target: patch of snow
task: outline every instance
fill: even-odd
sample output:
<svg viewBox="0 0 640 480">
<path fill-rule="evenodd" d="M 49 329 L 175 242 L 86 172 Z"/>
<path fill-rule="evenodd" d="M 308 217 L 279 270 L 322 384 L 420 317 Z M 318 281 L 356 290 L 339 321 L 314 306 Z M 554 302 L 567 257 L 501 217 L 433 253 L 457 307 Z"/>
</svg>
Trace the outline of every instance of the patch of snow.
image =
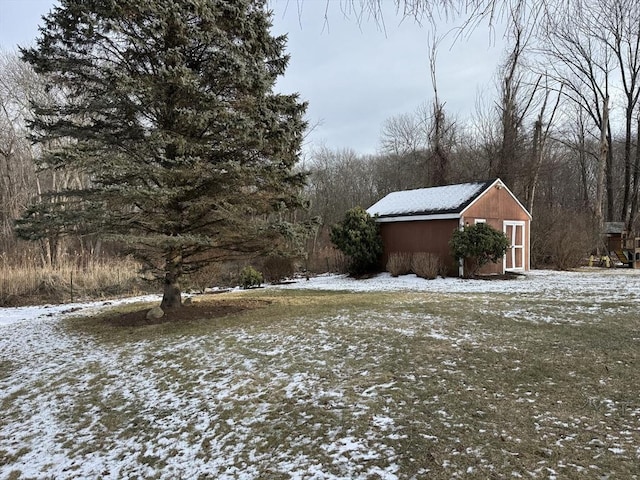
<svg viewBox="0 0 640 480">
<path fill-rule="evenodd" d="M 346 275 L 334 274 L 327 274 L 300 280 L 284 285 L 277 285 L 269 288 L 347 291 L 356 292 L 399 292 L 403 291 L 433 293 L 477 293 L 520 294 L 536 296 L 543 295 L 547 298 L 562 300 L 571 303 L 588 298 L 600 302 L 632 302 L 640 300 L 640 269 L 597 269 L 583 268 L 575 271 L 533 270 L 509 280 L 486 280 L 455 278 L 451 277 L 426 280 L 413 274 L 393 277 L 387 271 L 367 279 L 355 279 Z"/>
<path fill-rule="evenodd" d="M 377 215 L 381 217 L 385 216 L 406 215 L 457 210 L 476 196 L 482 189 L 487 187 L 487 182 L 480 183 L 469 183 L 401 191 L 391 192 L 366 210 L 372 216 Z"/>
<path fill-rule="evenodd" d="M 12 324 L 27 321 L 31 322 L 48 317 L 53 318 L 59 318 L 66 315 L 77 314 L 89 314 L 94 311 L 123 304 L 161 301 L 162 297 L 158 295 L 147 295 L 143 296 L 131 297 L 112 300 L 106 300 L 87 302 L 81 302 L 53 305 L 49 304 L 45 305 L 35 306 L 0 308 L 0 326 Z"/>
</svg>

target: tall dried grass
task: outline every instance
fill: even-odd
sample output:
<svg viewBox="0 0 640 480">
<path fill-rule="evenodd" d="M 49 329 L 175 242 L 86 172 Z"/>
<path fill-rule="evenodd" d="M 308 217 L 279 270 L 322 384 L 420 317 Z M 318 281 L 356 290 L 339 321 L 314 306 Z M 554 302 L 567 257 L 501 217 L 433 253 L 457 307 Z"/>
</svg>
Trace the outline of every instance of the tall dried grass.
<svg viewBox="0 0 640 480">
<path fill-rule="evenodd" d="M 141 285 L 139 281 L 139 264 L 129 257 L 123 258 L 96 259 L 83 256 L 65 257 L 55 266 L 43 266 L 37 257 L 30 258 L 25 256 L 19 259 L 11 258 L 4 253 L 0 258 L 0 306 L 15 306 L 42 302 L 53 303 L 61 303 L 92 298 L 101 298 L 125 294 L 133 294 L 141 292 Z"/>
<path fill-rule="evenodd" d="M 392 252 L 389 256 L 386 266 L 387 271 L 394 277 L 413 273 L 420 277 L 427 279 L 435 279 L 441 271 L 441 266 L 439 258 L 436 254 L 427 252 Z"/>
<path fill-rule="evenodd" d="M 329 272 L 338 273 L 346 273 L 348 261 L 344 254 L 332 246 L 326 246 L 318 249 L 317 251 L 310 253 L 309 257 L 306 263 L 306 269 L 312 273 L 325 273 Z"/>
<path fill-rule="evenodd" d="M 412 269 L 412 253 L 408 252 L 392 252 L 389 256 L 386 266 L 387 271 L 394 277 L 411 273 Z"/>
<path fill-rule="evenodd" d="M 427 279 L 435 279 L 440 272 L 441 268 L 439 257 L 435 254 L 427 252 L 418 252 L 413 254 L 411 261 L 411 270 L 419 277 Z"/>
</svg>

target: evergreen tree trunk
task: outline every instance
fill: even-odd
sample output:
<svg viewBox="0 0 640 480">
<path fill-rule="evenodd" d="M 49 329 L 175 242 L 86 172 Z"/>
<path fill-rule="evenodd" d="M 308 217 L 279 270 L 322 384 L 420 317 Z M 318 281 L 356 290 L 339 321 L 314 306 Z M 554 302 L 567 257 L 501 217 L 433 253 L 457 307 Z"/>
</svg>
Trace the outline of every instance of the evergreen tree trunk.
<svg viewBox="0 0 640 480">
<path fill-rule="evenodd" d="M 182 307 L 181 293 L 180 287 L 177 281 L 178 279 L 174 273 L 168 272 L 165 276 L 162 302 L 160 306 L 162 310 L 166 312 L 168 310 Z"/>
<path fill-rule="evenodd" d="M 168 257 L 166 261 L 166 272 L 164 280 L 163 297 L 161 304 L 162 310 L 166 312 L 169 309 L 181 308 L 182 304 L 180 287 L 178 281 L 182 273 L 182 257 L 179 252 L 173 251 Z"/>
<path fill-rule="evenodd" d="M 527 209 L 532 215 L 536 189 L 538 181 L 540 168 L 542 163 L 542 120 L 542 112 L 534 124 L 534 131 L 532 145 L 532 169 L 525 194 L 525 200 Z"/>
</svg>

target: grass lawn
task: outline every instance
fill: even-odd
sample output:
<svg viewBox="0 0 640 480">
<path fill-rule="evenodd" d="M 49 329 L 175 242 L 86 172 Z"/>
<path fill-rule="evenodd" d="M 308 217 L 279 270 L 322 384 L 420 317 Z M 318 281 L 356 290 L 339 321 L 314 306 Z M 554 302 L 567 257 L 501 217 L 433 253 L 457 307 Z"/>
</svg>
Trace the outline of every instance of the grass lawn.
<svg viewBox="0 0 640 480">
<path fill-rule="evenodd" d="M 0 478 L 412 479 L 487 478 L 640 478 L 640 371 L 640 296 L 615 299 L 572 291 L 570 280 L 565 294 L 509 289 L 507 280 L 503 291 L 489 293 L 385 292 L 356 292 L 265 289 L 197 298 L 196 304 L 218 302 L 252 307 L 220 317 L 141 327 L 115 326 L 106 319 L 113 311 L 89 317 L 21 323 L 3 328 L 0 349 Z"/>
</svg>

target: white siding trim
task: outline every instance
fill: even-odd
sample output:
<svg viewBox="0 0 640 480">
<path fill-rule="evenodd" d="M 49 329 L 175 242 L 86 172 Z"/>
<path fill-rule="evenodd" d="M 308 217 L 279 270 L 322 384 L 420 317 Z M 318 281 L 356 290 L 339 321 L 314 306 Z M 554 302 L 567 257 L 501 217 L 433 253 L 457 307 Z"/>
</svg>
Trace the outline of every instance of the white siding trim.
<svg viewBox="0 0 640 480">
<path fill-rule="evenodd" d="M 464 277 L 464 258 L 462 258 L 458 260 L 459 266 L 458 264 L 459 273 L 459 277 L 462 278 Z M 464 220 L 461 216 L 459 222 L 459 230 L 463 230 L 464 228 Z"/>
<path fill-rule="evenodd" d="M 375 221 L 379 223 L 386 223 L 403 222 L 414 221 L 437 220 L 448 220 L 457 219 L 461 218 L 461 215 L 457 213 L 453 213 L 451 214 L 442 214 L 420 215 L 413 215 L 389 217 L 374 217 Z"/>
<path fill-rule="evenodd" d="M 531 249 L 531 240 L 530 238 L 531 234 L 530 221 L 525 223 L 526 224 L 524 228 L 526 229 L 527 242 L 524 248 L 528 251 L 528 255 L 525 255 L 525 261 L 526 259 L 525 267 L 525 271 L 529 271 L 531 267 L 530 263 Z"/>
</svg>

